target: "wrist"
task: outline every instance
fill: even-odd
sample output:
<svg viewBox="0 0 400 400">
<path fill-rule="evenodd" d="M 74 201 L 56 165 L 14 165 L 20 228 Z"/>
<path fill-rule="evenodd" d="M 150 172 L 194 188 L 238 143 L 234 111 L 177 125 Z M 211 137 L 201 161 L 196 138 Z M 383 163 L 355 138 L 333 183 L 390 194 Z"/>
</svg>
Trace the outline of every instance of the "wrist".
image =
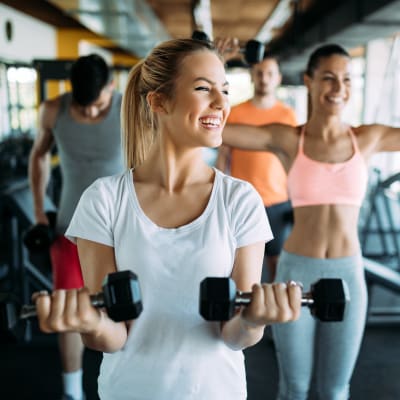
<svg viewBox="0 0 400 400">
<path fill-rule="evenodd" d="M 253 332 L 262 329 L 262 331 L 265 327 L 265 324 L 261 324 L 254 322 L 248 320 L 243 314 L 243 310 L 242 310 L 239 315 L 239 323 L 242 331 L 247 332 Z"/>
<path fill-rule="evenodd" d="M 92 322 L 91 326 L 86 326 L 83 330 L 82 328 L 81 334 L 89 336 L 93 338 L 95 338 L 101 335 L 103 331 L 105 323 L 105 322 L 108 317 L 106 314 L 106 312 L 100 309 L 96 309 L 97 315 L 98 315 L 97 320 Z"/>
</svg>

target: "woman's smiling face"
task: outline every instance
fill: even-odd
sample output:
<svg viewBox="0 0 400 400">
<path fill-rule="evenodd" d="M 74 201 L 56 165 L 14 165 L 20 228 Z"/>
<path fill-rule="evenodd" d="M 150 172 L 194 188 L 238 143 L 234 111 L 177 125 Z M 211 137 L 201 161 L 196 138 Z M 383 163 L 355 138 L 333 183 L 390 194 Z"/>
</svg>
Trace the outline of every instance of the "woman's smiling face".
<svg viewBox="0 0 400 400">
<path fill-rule="evenodd" d="M 192 53 L 184 58 L 180 67 L 180 73 L 175 82 L 174 91 L 170 99 L 165 101 L 164 106 L 166 112 L 161 117 L 162 130 L 177 144 L 194 147 L 218 147 L 222 141 L 222 134 L 230 109 L 228 97 L 229 86 L 226 80 L 224 67 L 219 57 L 213 52 L 205 50 Z"/>
<path fill-rule="evenodd" d="M 305 83 L 311 97 L 312 111 L 315 112 L 317 111 L 326 114 L 340 114 L 349 100 L 351 95 L 351 60 L 347 57 L 340 55 L 332 55 L 320 59 L 317 67 L 311 77 L 305 74 Z"/>
</svg>

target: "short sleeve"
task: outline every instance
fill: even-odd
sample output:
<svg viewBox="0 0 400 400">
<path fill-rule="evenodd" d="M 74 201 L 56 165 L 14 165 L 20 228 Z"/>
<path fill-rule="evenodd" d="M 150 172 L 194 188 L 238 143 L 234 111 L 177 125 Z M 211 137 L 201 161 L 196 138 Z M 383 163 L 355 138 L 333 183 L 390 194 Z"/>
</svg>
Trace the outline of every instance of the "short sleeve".
<svg viewBox="0 0 400 400">
<path fill-rule="evenodd" d="M 260 196 L 253 186 L 246 182 L 242 182 L 239 186 L 235 198 L 235 203 L 232 213 L 232 218 L 234 230 L 234 234 L 237 243 L 237 247 L 243 247 L 261 241 L 267 242 L 273 239 L 273 236 L 264 205 Z"/>
<path fill-rule="evenodd" d="M 98 179 L 84 191 L 79 201 L 65 235 L 67 238 L 75 243 L 77 238 L 89 240 L 110 246 L 114 246 L 112 226 L 112 192 L 102 180 Z"/>
</svg>

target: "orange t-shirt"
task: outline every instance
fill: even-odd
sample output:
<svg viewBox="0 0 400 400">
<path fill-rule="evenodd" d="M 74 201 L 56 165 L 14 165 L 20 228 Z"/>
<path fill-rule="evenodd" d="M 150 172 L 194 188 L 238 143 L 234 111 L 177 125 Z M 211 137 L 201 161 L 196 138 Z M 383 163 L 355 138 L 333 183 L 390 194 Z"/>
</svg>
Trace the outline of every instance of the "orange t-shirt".
<svg viewBox="0 0 400 400">
<path fill-rule="evenodd" d="M 286 173 L 278 158 L 273 153 L 262 151 L 249 151 L 232 148 L 231 151 L 230 170 L 232 176 L 248 181 L 256 188 L 263 200 L 265 206 L 270 206 L 279 203 L 288 201 L 287 180 Z M 273 123 L 281 123 L 293 126 L 297 125 L 296 117 L 294 111 L 289 107 L 278 101 L 272 108 L 266 109 L 261 109 L 254 106 L 250 99 L 245 102 L 233 107 L 228 119 L 228 123 L 237 123 L 253 125 L 261 125 Z M 242 134 L 246 134 L 245 129 Z"/>
</svg>

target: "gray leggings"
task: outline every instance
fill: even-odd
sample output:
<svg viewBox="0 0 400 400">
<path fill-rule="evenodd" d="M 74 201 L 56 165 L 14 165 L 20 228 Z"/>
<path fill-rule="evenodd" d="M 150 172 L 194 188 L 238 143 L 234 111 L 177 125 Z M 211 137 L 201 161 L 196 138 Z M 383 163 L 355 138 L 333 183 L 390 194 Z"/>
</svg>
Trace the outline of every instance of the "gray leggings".
<svg viewBox="0 0 400 400">
<path fill-rule="evenodd" d="M 346 305 L 344 320 L 340 322 L 321 322 L 313 318 L 308 310 L 303 309 L 300 318 L 295 322 L 273 325 L 272 329 L 279 369 L 279 387 L 278 400 L 306 400 L 309 393 L 312 379 L 316 382 L 314 391 L 321 400 L 345 400 L 349 398 L 349 384 L 359 351 L 364 331 L 367 305 L 367 294 L 361 254 L 354 256 L 332 259 L 320 259 L 302 256 L 283 251 L 280 256 L 277 271 L 276 281 L 284 281 L 293 280 L 303 282 L 305 292 L 309 290 L 311 284 L 322 278 L 340 278 L 346 281 L 350 295 L 350 302 Z"/>
</svg>

